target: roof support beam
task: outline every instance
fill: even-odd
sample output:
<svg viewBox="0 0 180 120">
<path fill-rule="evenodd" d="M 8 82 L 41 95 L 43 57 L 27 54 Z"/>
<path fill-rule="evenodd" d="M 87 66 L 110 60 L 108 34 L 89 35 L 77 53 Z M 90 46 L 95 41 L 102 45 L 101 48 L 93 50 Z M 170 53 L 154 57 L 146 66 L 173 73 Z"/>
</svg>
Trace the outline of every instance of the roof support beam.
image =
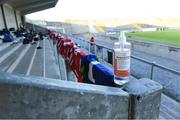
<svg viewBox="0 0 180 120">
<path fill-rule="evenodd" d="M 0 4 L 1 9 L 3 18 L 5 28 L 7 29 L 7 24 L 5 15 L 4 11 L 4 7 L 3 4 Z"/>
</svg>

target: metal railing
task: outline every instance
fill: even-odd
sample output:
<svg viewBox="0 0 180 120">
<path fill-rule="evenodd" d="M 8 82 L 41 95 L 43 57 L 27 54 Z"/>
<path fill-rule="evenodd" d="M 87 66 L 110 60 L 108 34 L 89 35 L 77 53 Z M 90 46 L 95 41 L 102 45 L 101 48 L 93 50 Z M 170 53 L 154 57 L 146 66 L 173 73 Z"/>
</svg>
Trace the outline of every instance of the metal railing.
<svg viewBox="0 0 180 120">
<path fill-rule="evenodd" d="M 168 71 L 174 74 L 180 75 L 180 72 L 170 68 L 166 67 L 155 62 L 152 62 L 139 57 L 132 55 L 131 54 L 131 58 L 132 58 L 145 63 L 151 65 L 151 72 L 150 79 L 153 79 L 154 70 L 154 66 L 155 67 L 162 69 L 166 71 Z"/>
<path fill-rule="evenodd" d="M 97 54 L 97 48 L 101 48 L 102 50 L 102 54 L 101 56 L 97 55 L 100 57 L 101 57 L 102 62 L 103 61 L 104 61 L 108 62 L 105 60 L 104 51 L 111 51 L 113 55 L 111 56 L 114 56 L 114 50 L 115 49 L 111 48 L 95 43 L 94 46 L 94 50 L 93 52 L 91 51 L 92 45 L 91 47 L 89 42 L 90 41 L 88 41 L 84 39 L 72 36 L 67 36 L 67 35 L 65 36 L 71 39 L 75 42 L 80 45 L 81 48 L 88 50 L 89 53 L 94 53 L 96 56 Z M 155 62 L 152 62 L 148 60 L 132 55 L 131 54 L 131 58 L 132 58 L 139 61 L 147 64 L 151 66 L 150 79 L 153 79 L 154 72 L 154 68 L 156 67 L 161 69 L 172 73 L 180 76 L 180 71 L 175 70 L 159 64 Z M 112 57 L 112 65 L 111 63 L 112 67 L 114 66 L 113 63 L 114 60 L 113 59 L 115 57 Z M 132 76 L 137 77 L 135 78 L 140 78 L 138 77 L 137 76 L 132 74 Z"/>
</svg>

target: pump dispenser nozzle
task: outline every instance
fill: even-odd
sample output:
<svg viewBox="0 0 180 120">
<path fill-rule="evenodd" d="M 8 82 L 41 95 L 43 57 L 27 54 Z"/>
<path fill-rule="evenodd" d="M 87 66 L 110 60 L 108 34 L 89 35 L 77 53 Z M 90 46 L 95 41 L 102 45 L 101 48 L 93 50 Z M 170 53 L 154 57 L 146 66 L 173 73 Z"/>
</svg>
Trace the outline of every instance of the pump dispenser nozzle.
<svg viewBox="0 0 180 120">
<path fill-rule="evenodd" d="M 123 50 L 126 42 L 126 39 L 125 32 L 123 31 L 120 32 L 119 41 L 120 45 L 120 49 Z"/>
</svg>

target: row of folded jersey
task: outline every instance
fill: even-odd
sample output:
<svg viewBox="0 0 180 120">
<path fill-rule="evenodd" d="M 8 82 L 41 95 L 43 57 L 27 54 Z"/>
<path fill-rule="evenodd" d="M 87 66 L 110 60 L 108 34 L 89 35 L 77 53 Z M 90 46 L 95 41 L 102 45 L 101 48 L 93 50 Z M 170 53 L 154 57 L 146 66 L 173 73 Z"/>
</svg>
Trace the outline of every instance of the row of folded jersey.
<svg viewBox="0 0 180 120">
<path fill-rule="evenodd" d="M 51 39 L 57 41 L 63 37 L 63 36 L 54 31 L 48 30 L 48 34 L 50 38 Z"/>
<path fill-rule="evenodd" d="M 98 58 L 95 55 L 91 54 L 87 54 L 78 47 L 76 45 L 71 39 L 65 38 L 59 35 L 58 36 L 54 35 L 49 36 L 54 39 L 52 40 L 55 40 L 57 44 L 57 48 L 59 52 L 64 59 L 69 62 L 71 68 L 76 76 L 78 80 L 78 82 L 90 83 L 93 84 L 109 86 L 113 86 L 114 84 L 114 77 L 113 73 L 110 69 L 98 62 Z"/>
</svg>

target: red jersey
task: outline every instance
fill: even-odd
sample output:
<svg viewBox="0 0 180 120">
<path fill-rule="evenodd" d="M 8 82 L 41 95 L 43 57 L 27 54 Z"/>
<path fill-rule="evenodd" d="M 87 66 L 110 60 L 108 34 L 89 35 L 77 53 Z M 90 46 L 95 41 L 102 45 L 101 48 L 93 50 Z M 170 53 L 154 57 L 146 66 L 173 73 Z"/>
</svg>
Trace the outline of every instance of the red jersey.
<svg viewBox="0 0 180 120">
<path fill-rule="evenodd" d="M 67 55 L 66 54 L 67 46 L 66 48 L 67 44 L 71 43 L 71 40 L 66 38 L 65 38 L 61 40 L 58 48 L 59 48 L 59 51 L 63 58 L 66 58 Z"/>
<path fill-rule="evenodd" d="M 83 82 L 83 76 L 80 69 L 81 65 L 81 59 L 86 55 L 84 51 L 83 53 L 83 51 L 79 49 L 75 49 L 72 55 L 71 57 L 70 55 L 70 66 L 73 71 L 75 74 L 78 80 L 78 82 Z"/>
</svg>

